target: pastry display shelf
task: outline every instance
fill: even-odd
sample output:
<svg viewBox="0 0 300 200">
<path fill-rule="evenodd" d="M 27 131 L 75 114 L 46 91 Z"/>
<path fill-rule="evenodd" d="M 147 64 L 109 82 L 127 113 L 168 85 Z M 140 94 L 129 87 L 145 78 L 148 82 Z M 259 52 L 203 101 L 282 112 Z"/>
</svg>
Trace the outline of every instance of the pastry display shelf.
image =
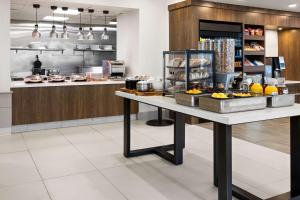
<svg viewBox="0 0 300 200">
<path fill-rule="evenodd" d="M 245 56 L 258 55 L 264 56 L 265 55 L 265 51 L 264 50 L 260 51 L 250 50 L 245 50 L 244 53 Z"/>
<path fill-rule="evenodd" d="M 244 40 L 259 41 L 264 41 L 265 39 L 265 37 L 263 36 L 258 36 L 248 35 L 244 35 Z"/>
<path fill-rule="evenodd" d="M 193 69 L 198 69 L 206 67 L 209 67 L 210 65 L 211 64 L 207 64 L 205 65 L 191 66 L 188 68 Z M 166 66 L 166 68 L 172 69 L 185 70 L 185 67 L 178 67 L 170 66 Z"/>
<path fill-rule="evenodd" d="M 244 66 L 243 70 L 244 70 L 245 73 L 256 73 L 254 72 L 260 73 L 261 71 L 261 73 L 265 71 L 265 65 L 262 65 L 258 66 Z"/>
<path fill-rule="evenodd" d="M 12 51 L 16 51 L 14 52 L 18 53 L 18 51 L 40 51 L 41 55 L 43 51 L 47 51 L 50 52 L 48 51 L 57 52 L 61 52 L 63 55 L 63 53 L 65 49 L 59 49 L 43 48 L 34 48 L 18 47 L 13 47 L 9 49 Z"/>
<path fill-rule="evenodd" d="M 200 78 L 194 79 L 190 79 L 190 82 L 196 82 L 204 80 L 211 79 L 211 77 L 206 77 L 208 78 Z M 178 79 L 170 77 L 167 77 L 169 78 L 165 78 L 168 80 L 178 82 L 185 82 L 185 80 Z"/>
</svg>

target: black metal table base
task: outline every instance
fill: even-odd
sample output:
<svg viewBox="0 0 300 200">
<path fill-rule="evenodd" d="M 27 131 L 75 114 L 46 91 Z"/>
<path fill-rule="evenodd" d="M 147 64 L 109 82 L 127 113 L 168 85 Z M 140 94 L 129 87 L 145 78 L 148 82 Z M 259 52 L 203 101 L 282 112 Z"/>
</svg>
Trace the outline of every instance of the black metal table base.
<svg viewBox="0 0 300 200">
<path fill-rule="evenodd" d="M 173 124 L 174 122 L 172 120 L 166 119 L 162 119 L 162 108 L 159 107 L 158 110 L 158 119 L 150 120 L 146 122 L 147 125 L 152 126 L 169 126 Z"/>
<path fill-rule="evenodd" d="M 237 186 L 232 184 L 232 127 L 233 126 L 214 122 L 214 137 L 213 141 L 214 157 L 214 177 L 213 181 L 215 186 L 218 187 L 218 200 L 232 200 L 232 196 L 234 196 L 241 200 L 262 200 L 262 199 Z M 185 144 L 185 118 L 184 114 L 175 111 L 174 122 L 174 144 L 141 149 L 137 150 L 131 150 L 130 145 L 131 141 L 130 124 L 130 99 L 124 98 L 124 157 L 133 157 L 151 154 L 155 154 L 176 165 L 179 165 L 183 163 L 183 151 Z M 291 192 L 267 199 L 268 200 L 300 200 L 300 116 L 290 117 L 290 128 L 291 158 L 290 162 L 291 172 Z M 168 152 L 172 150 L 174 154 Z"/>
<path fill-rule="evenodd" d="M 231 200 L 233 195 L 234 196 L 241 200 L 262 200 L 261 198 L 256 196 L 241 188 L 232 184 L 232 126 L 218 123 L 214 122 L 214 140 L 213 138 L 214 145 L 214 156 L 214 179 L 213 177 L 214 184 L 218 189 L 218 200 Z M 300 200 L 300 116 L 290 117 L 290 128 L 291 158 L 290 162 L 291 172 L 291 192 L 290 192 L 266 199 L 269 200 Z"/>
<path fill-rule="evenodd" d="M 174 144 L 159 146 L 141 149 L 135 150 L 131 150 L 131 146 L 130 115 L 130 99 L 123 98 L 124 106 L 124 156 L 129 158 L 132 157 L 141 156 L 151 154 L 155 154 L 176 165 L 179 165 L 183 163 L 183 149 L 185 146 L 185 118 L 184 114 L 176 112 L 174 122 Z M 174 151 L 173 155 L 167 151 Z"/>
</svg>

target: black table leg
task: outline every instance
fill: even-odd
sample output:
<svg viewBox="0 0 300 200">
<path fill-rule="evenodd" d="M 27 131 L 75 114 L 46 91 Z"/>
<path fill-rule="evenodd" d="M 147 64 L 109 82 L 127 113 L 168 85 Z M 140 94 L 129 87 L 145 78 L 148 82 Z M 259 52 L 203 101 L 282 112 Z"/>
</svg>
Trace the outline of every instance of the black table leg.
<svg viewBox="0 0 300 200">
<path fill-rule="evenodd" d="M 290 143 L 291 167 L 291 197 L 293 197 L 300 196 L 300 116 L 295 116 L 297 117 L 291 117 L 290 120 Z"/>
<path fill-rule="evenodd" d="M 231 125 L 227 125 L 218 123 L 215 123 L 216 133 L 217 155 L 216 160 L 217 158 L 217 167 L 218 177 L 217 175 L 218 180 L 217 185 L 218 183 L 218 199 L 221 200 L 231 200 L 232 198 L 232 129 Z"/>
<path fill-rule="evenodd" d="M 131 101 L 130 99 L 124 98 L 123 100 L 124 118 L 124 155 L 125 157 L 129 157 L 130 155 L 130 141 L 131 137 L 130 128 L 131 124 L 130 123 L 131 119 L 130 119 Z"/>
<path fill-rule="evenodd" d="M 185 115 L 181 113 L 176 112 L 175 115 L 174 134 L 174 145 L 175 143 L 174 149 L 175 163 L 178 164 L 182 164 L 183 162 L 183 149 L 185 146 Z"/>
<path fill-rule="evenodd" d="M 147 148 L 134 150 L 131 150 L 130 143 L 131 143 L 130 122 L 131 121 L 130 116 L 130 108 L 131 100 L 126 98 L 123 99 L 124 111 L 124 156 L 128 158 L 131 157 L 141 156 L 151 154 L 155 154 L 159 156 L 176 165 L 179 165 L 183 163 L 183 150 L 185 143 L 185 119 L 184 114 L 180 113 L 175 113 L 174 137 L 174 143 L 172 144 L 166 145 Z M 169 153 L 168 151 L 170 151 L 173 150 L 174 154 Z"/>
<path fill-rule="evenodd" d="M 214 184 L 217 188 L 218 186 L 218 173 L 217 169 L 218 163 L 217 165 L 218 157 L 217 159 L 218 154 L 217 156 L 218 151 L 217 138 L 217 124 L 215 123 L 213 123 L 213 178 Z"/>
</svg>

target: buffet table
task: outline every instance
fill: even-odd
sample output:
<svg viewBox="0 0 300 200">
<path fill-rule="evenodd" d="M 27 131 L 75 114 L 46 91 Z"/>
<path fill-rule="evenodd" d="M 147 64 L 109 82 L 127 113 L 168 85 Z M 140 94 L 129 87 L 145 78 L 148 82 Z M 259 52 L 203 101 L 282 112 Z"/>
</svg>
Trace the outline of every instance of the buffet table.
<svg viewBox="0 0 300 200">
<path fill-rule="evenodd" d="M 185 144 L 185 126 L 184 115 L 188 115 L 209 120 L 214 123 L 214 184 L 218 189 L 218 199 L 223 200 L 231 200 L 233 195 L 240 199 L 259 200 L 260 198 L 232 184 L 232 125 L 268 120 L 289 117 L 290 117 L 291 157 L 291 192 L 272 198 L 269 200 L 284 199 L 296 199 L 300 198 L 300 111 L 300 103 L 290 107 L 276 108 L 268 108 L 261 110 L 243 112 L 226 114 L 219 114 L 191 107 L 184 106 L 176 104 L 175 99 L 161 96 L 154 96 L 148 97 L 135 95 L 117 91 L 116 96 L 123 97 L 124 111 L 124 157 L 132 157 L 150 154 L 155 154 L 171 162 L 176 165 L 183 164 L 183 151 Z M 131 138 L 130 129 L 130 109 L 131 101 L 135 101 L 170 110 L 175 112 L 174 121 L 174 144 L 143 149 L 135 150 L 131 150 L 130 145 Z M 168 153 L 173 150 L 174 154 Z"/>
</svg>

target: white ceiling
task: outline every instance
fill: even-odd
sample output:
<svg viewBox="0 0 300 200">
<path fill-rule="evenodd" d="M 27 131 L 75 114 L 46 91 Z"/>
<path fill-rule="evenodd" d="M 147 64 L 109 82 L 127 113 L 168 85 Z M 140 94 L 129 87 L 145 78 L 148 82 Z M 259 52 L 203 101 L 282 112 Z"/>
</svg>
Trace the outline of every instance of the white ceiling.
<svg viewBox="0 0 300 200">
<path fill-rule="evenodd" d="M 231 4 L 242 5 L 256 7 L 272 9 L 289 11 L 298 12 L 300 12 L 300 0 L 210 0 L 208 1 L 215 2 Z M 297 4 L 297 7 L 295 8 L 289 8 L 288 5 L 290 4 Z"/>
<path fill-rule="evenodd" d="M 44 17 L 49 15 L 52 16 L 52 11 L 49 6 L 53 6 L 64 7 L 62 6 L 68 7 L 72 9 L 84 8 L 85 10 L 82 16 L 82 24 L 89 24 L 89 16 L 88 9 L 90 8 L 95 10 L 93 17 L 93 24 L 97 24 L 99 25 L 104 24 L 104 16 L 102 12 L 104 10 L 109 10 L 110 12 L 107 19 L 110 20 L 116 18 L 119 14 L 127 12 L 133 10 L 129 8 L 114 7 L 102 6 L 96 6 L 87 4 L 67 3 L 62 3 L 58 0 L 11 0 L 11 19 L 16 20 L 26 20 L 35 21 L 35 10 L 33 7 L 34 2 L 41 5 L 40 9 L 38 9 L 38 20 L 41 21 Z M 68 15 L 69 19 L 66 23 L 79 23 L 79 15 Z M 64 15 L 55 14 L 55 16 L 62 16 Z"/>
</svg>

